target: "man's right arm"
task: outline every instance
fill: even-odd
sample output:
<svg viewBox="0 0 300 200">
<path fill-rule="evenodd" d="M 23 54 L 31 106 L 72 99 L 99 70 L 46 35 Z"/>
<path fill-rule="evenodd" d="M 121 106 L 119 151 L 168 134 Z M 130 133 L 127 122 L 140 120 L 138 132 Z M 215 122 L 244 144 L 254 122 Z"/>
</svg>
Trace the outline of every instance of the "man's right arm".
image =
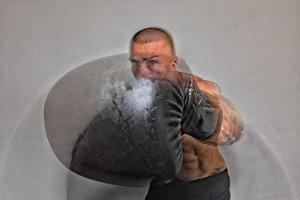
<svg viewBox="0 0 300 200">
<path fill-rule="evenodd" d="M 211 137 L 204 141 L 205 142 L 209 142 L 209 143 L 225 145 L 234 143 L 236 141 L 243 135 L 244 125 L 243 121 L 240 115 L 234 107 L 232 103 L 226 98 L 221 94 L 221 91 L 217 84 L 211 81 L 204 80 L 200 78 L 195 78 L 195 79 L 199 88 L 210 96 L 218 105 L 222 111 L 222 117 L 223 117 L 220 130 L 219 133 L 216 133 Z"/>
</svg>

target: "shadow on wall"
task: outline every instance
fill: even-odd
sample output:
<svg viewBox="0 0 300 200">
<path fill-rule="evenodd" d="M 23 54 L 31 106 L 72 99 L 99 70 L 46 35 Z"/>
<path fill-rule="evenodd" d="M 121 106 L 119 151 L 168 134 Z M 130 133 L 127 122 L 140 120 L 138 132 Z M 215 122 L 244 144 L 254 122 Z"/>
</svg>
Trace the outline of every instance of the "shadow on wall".
<svg viewBox="0 0 300 200">
<path fill-rule="evenodd" d="M 87 200 L 106 199 L 116 200 L 121 199 L 143 199 L 148 188 L 131 188 L 109 185 L 83 178 L 61 167 L 53 156 L 52 151 L 66 167 L 69 161 L 72 147 L 74 140 L 101 107 L 97 101 L 99 83 L 95 80 L 100 80 L 118 69 L 121 74 L 120 66 L 127 67 L 127 55 L 123 54 L 105 58 L 83 65 L 72 71 L 58 81 L 49 94 L 45 104 L 45 128 L 43 123 L 44 97 L 37 97 L 22 118 L 14 134 L 11 138 L 10 143 L 6 145 L 5 154 L 1 171 L 0 189 L 3 199 L 49 199 L 47 197 L 54 199 L 83 199 Z M 279 162 L 263 140 L 253 130 L 249 129 L 243 139 L 234 145 L 221 148 L 228 162 L 232 186 L 232 199 L 240 199 L 289 200 L 293 199 L 289 183 Z M 105 68 L 109 72 L 101 71 L 108 63 L 111 68 Z M 45 134 L 46 134 L 52 148 L 49 148 Z M 88 87 L 94 87 L 94 92 L 90 91 Z M 93 69 L 97 71 L 89 71 Z M 52 96 L 58 94 L 60 96 Z"/>
<path fill-rule="evenodd" d="M 45 96 L 35 97 L 31 105 L 29 105 L 24 114 L 20 117 L 20 121 L 16 126 L 16 131 L 7 137 L 11 136 L 10 139 L 2 149 L 4 153 L 2 165 L 0 171 L 0 199 L 11 200 L 19 199 L 28 200 L 38 200 L 42 199 L 46 200 L 55 199 L 67 199 L 67 190 L 66 188 L 68 171 L 58 162 L 49 145 L 46 135 L 43 117 L 44 104 L 46 96 Z"/>
<path fill-rule="evenodd" d="M 285 173 L 283 166 L 276 157 L 276 156 L 268 146 L 266 142 L 254 130 L 250 125 L 246 124 L 245 135 L 236 143 L 230 146 L 225 146 L 221 147 L 221 151 L 227 161 L 231 182 L 232 199 L 241 200 L 239 199 L 260 200 L 290 200 L 295 199 L 293 191 Z"/>
</svg>

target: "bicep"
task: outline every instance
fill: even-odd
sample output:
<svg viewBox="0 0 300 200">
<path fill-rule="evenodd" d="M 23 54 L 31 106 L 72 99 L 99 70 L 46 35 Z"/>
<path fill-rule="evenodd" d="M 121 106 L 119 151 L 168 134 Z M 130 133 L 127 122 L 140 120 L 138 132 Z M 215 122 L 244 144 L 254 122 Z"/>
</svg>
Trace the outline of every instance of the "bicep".
<svg viewBox="0 0 300 200">
<path fill-rule="evenodd" d="M 228 140 L 230 140 L 229 144 L 230 143 L 238 139 L 242 134 L 242 132 L 244 128 L 244 124 L 242 119 L 240 115 L 233 105 L 232 102 L 221 94 L 221 90 L 219 86 L 215 83 L 212 81 L 205 80 L 201 79 L 197 79 L 197 84 L 200 89 L 201 90 L 208 94 L 212 97 L 212 100 L 215 100 L 222 111 L 222 120 L 221 131 L 219 134 L 219 142 L 225 144 L 223 143 L 228 143 Z"/>
<path fill-rule="evenodd" d="M 221 95 L 221 90 L 219 86 L 215 82 L 207 80 L 202 79 L 198 77 L 195 77 L 195 80 L 199 89 L 212 96 L 216 97 L 220 95 Z"/>
</svg>

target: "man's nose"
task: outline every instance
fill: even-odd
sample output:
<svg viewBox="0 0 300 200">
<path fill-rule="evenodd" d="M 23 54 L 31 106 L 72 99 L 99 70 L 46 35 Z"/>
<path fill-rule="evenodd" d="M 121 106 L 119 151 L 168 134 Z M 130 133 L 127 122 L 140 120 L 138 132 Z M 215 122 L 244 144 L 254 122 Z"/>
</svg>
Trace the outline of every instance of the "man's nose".
<svg viewBox="0 0 300 200">
<path fill-rule="evenodd" d="M 137 76 L 142 77 L 146 76 L 149 72 L 149 71 L 145 63 L 139 63 L 136 67 L 135 71 Z"/>
</svg>

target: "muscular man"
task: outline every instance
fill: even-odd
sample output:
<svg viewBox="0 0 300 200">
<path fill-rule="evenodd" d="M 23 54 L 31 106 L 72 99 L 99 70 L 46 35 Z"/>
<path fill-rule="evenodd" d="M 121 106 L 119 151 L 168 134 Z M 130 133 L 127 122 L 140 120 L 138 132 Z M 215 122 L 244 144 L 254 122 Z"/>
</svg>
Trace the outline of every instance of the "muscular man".
<svg viewBox="0 0 300 200">
<path fill-rule="evenodd" d="M 161 185 L 151 184 L 146 198 L 147 200 L 188 199 L 207 199 L 226 200 L 230 199 L 229 182 L 229 177 L 226 167 L 226 163 L 219 151 L 218 144 L 231 144 L 241 137 L 244 126 L 241 118 L 230 102 L 222 95 L 220 89 L 215 83 L 208 81 L 196 76 L 192 76 L 198 87 L 208 95 L 212 100 L 217 102 L 222 111 L 223 119 L 219 131 L 208 138 L 201 140 L 191 136 L 189 133 L 182 133 L 181 140 L 183 151 L 183 165 L 181 170 L 177 177 L 168 184 Z M 165 29 L 154 27 L 149 27 L 138 32 L 133 36 L 130 48 L 130 58 L 132 65 L 132 72 L 136 78 L 154 79 L 163 77 L 168 73 L 176 71 L 177 59 L 174 44 L 171 35 Z"/>
</svg>

